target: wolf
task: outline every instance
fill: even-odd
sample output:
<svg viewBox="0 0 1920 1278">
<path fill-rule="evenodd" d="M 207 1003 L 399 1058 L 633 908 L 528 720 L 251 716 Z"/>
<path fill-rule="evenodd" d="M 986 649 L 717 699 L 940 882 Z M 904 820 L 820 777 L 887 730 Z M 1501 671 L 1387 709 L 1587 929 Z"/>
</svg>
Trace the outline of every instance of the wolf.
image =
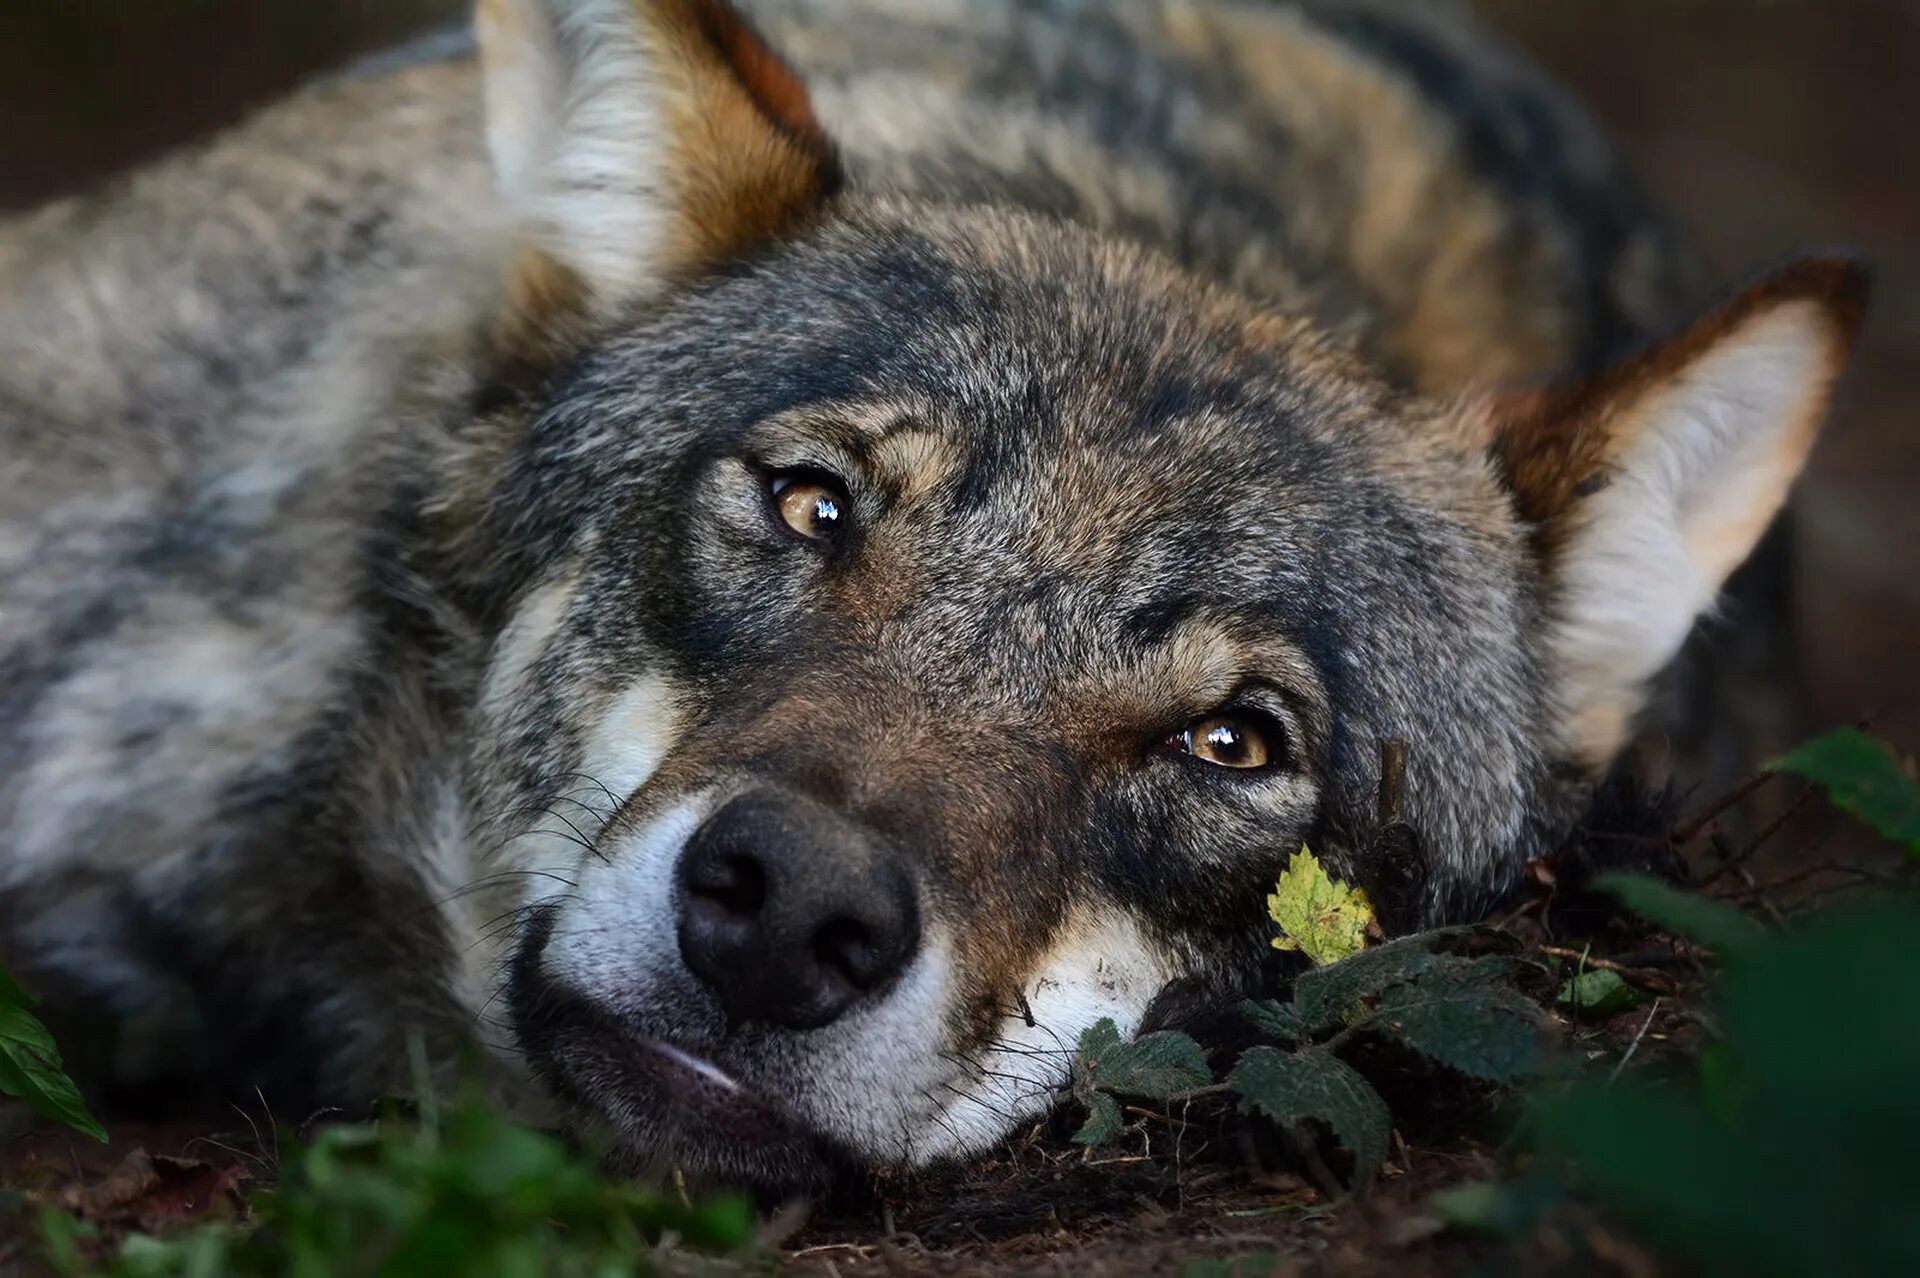
<svg viewBox="0 0 1920 1278">
<path fill-rule="evenodd" d="M 159 1079 L 299 1107 L 361 1104 L 408 1079 L 411 1050 L 443 1063 L 483 1050 L 501 1088 L 602 1136 L 623 1165 L 761 1186 L 812 1184 L 847 1167 L 906 1169 L 983 1150 L 1050 1106 L 1080 1033 L 1102 1017 L 1132 1033 L 1173 996 L 1223 998 L 1276 977 L 1262 897 L 1303 842 L 1348 880 L 1373 883 L 1383 740 L 1405 743 L 1404 817 L 1422 839 L 1414 921 L 1472 916 L 1563 838 L 1644 723 L 1652 688 L 1779 512 L 1813 442 L 1866 300 L 1863 269 L 1841 256 L 1801 258 L 1714 302 L 1691 252 L 1580 113 L 1455 6 L 1362 0 L 481 0 L 470 31 L 327 77 L 234 129 L 97 190 L 0 225 L 0 958 L 99 1032 L 101 1077 L 130 1096 Z"/>
</svg>

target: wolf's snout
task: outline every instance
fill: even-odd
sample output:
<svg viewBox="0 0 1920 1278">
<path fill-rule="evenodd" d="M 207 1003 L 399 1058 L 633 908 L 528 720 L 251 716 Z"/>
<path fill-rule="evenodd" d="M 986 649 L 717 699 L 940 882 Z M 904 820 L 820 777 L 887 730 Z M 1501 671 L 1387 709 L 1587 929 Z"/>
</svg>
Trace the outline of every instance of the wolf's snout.
<svg viewBox="0 0 1920 1278">
<path fill-rule="evenodd" d="M 679 876 L 679 942 L 686 966 L 708 984 L 733 1022 L 764 1022 L 804 1031 L 826 1025 L 889 982 L 913 957 L 920 939 L 913 879 L 901 859 L 879 839 L 846 816 L 811 800 L 778 792 L 755 791 L 724 804 L 693 834 L 682 855 Z"/>
</svg>

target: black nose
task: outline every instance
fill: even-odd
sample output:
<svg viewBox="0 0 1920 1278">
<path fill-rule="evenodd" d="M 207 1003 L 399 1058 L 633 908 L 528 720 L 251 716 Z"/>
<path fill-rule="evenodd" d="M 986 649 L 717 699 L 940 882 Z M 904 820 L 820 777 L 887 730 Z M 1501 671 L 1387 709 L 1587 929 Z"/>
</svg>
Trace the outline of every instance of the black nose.
<svg viewBox="0 0 1920 1278">
<path fill-rule="evenodd" d="M 768 1022 L 796 1030 L 825 1026 L 894 977 L 911 960 L 919 941 L 916 899 L 911 879 L 900 859 L 848 818 L 811 800 L 778 792 L 756 791 L 731 800 L 705 821 L 683 850 L 679 878 L 679 939 L 684 962 L 712 988 L 733 1022 Z"/>
</svg>

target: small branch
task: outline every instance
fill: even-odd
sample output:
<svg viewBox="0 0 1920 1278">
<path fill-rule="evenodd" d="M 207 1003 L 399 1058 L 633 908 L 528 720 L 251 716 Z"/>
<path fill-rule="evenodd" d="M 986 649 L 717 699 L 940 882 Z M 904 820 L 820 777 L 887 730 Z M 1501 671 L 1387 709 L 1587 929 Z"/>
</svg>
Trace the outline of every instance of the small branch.
<svg viewBox="0 0 1920 1278">
<path fill-rule="evenodd" d="M 1643 985 L 1662 995 L 1676 995 L 1679 989 L 1670 978 L 1621 963 L 1593 956 L 1589 953 L 1557 946 L 1540 946 L 1541 953 L 1583 962 L 1585 967 L 1613 972 L 1639 985 Z"/>
<path fill-rule="evenodd" d="M 1671 841 L 1676 846 L 1685 845 L 1700 835 L 1720 816 L 1752 794 L 1779 774 L 1769 770 L 1763 770 L 1749 776 L 1712 803 L 1700 813 L 1672 832 Z"/>
<path fill-rule="evenodd" d="M 1380 779 L 1378 795 L 1378 825 L 1383 828 L 1402 823 L 1405 804 L 1405 773 L 1407 748 L 1404 740 L 1382 738 L 1379 743 L 1380 759 Z"/>
<path fill-rule="evenodd" d="M 1166 1113 L 1135 1105 L 1121 1105 L 1122 1113 L 1165 1124 L 1178 1130 L 1183 1130 L 1186 1125 L 1185 1118 L 1176 1118 Z"/>
<path fill-rule="evenodd" d="M 1866 867 L 1847 865 L 1834 860 L 1814 865 L 1765 883 L 1758 883 L 1730 894 L 1738 900 L 1778 891 L 1824 875 L 1842 876 L 1860 882 L 1890 885 L 1901 882 L 1901 876 L 1896 873 L 1878 871 Z"/>
<path fill-rule="evenodd" d="M 1817 792 L 1816 786 L 1805 786 L 1787 808 L 1759 832 L 1743 847 L 1737 850 L 1726 847 L 1723 839 L 1714 839 L 1712 846 L 1723 863 L 1712 874 L 1700 882 L 1699 886 L 1708 886 L 1742 867 L 1757 853 L 1779 834 L 1782 829 L 1810 802 Z"/>
<path fill-rule="evenodd" d="M 1662 1000 L 1656 997 L 1647 1017 L 1625 1053 L 1610 1075 L 1608 1081 L 1609 1086 L 1616 1081 L 1639 1047 L 1659 1011 Z"/>
</svg>

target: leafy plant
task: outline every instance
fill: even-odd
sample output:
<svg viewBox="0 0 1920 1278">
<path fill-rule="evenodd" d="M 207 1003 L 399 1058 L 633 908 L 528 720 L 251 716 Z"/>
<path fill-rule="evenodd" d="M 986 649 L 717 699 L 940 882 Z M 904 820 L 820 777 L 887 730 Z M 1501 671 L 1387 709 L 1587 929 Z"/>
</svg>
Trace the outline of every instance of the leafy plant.
<svg viewBox="0 0 1920 1278">
<path fill-rule="evenodd" d="M 1185 1034 L 1164 1031 L 1124 1045 L 1111 1021 L 1103 1020 L 1083 1034 L 1075 1070 L 1075 1092 L 1091 1117 L 1076 1138 L 1090 1145 L 1112 1139 L 1122 1129 L 1116 1095 L 1165 1101 L 1222 1090 L 1237 1095 L 1242 1109 L 1288 1127 L 1307 1120 L 1324 1124 L 1355 1160 L 1356 1178 L 1365 1179 L 1385 1157 L 1391 1124 L 1386 1104 L 1369 1081 L 1337 1053 L 1362 1033 L 1397 1040 L 1428 1058 L 1472 1077 L 1503 1084 L 1533 1074 L 1541 1066 L 1540 1010 L 1510 983 L 1516 966 L 1504 956 L 1465 957 L 1439 948 L 1468 934 L 1469 929 L 1445 929 L 1389 942 L 1304 973 L 1294 982 L 1291 1001 L 1259 1000 L 1242 1004 L 1241 1012 L 1259 1035 L 1289 1047 L 1258 1045 L 1242 1053 L 1222 1085 L 1213 1085 L 1198 1045 Z M 1114 1067 L 1115 1054 L 1138 1048 L 1139 1057 L 1119 1056 L 1119 1060 L 1149 1062 L 1131 1069 Z"/>
<path fill-rule="evenodd" d="M 1170 1031 L 1149 1034 L 1132 1041 L 1122 1041 L 1113 1020 L 1104 1018 L 1082 1034 L 1073 1067 L 1072 1093 L 1089 1109 L 1089 1118 L 1073 1139 L 1078 1143 L 1098 1146 L 1116 1137 L 1124 1125 L 1116 1096 L 1126 1095 L 1162 1102 L 1211 1083 L 1212 1076 L 1200 1047 L 1189 1035 Z"/>
<path fill-rule="evenodd" d="M 1834 805 L 1868 823 L 1884 838 L 1901 846 L 1908 856 L 1920 858 L 1920 786 L 1885 745 L 1860 730 L 1850 728 L 1833 732 L 1805 743 L 1773 764 L 1777 770 L 1794 773 L 1823 787 Z"/>
<path fill-rule="evenodd" d="M 1274 947 L 1301 950 L 1315 965 L 1294 980 L 1291 1001 L 1254 1000 L 1240 1010 L 1257 1034 L 1281 1046 L 1254 1046 L 1240 1055 L 1223 1084 L 1215 1084 L 1199 1044 L 1183 1033 L 1164 1031 L 1123 1043 L 1113 1021 L 1103 1019 L 1081 1035 L 1071 1090 L 1089 1113 L 1075 1140 L 1091 1146 L 1113 1140 L 1124 1127 L 1118 1096 L 1166 1101 L 1225 1091 L 1237 1095 L 1241 1108 L 1290 1129 L 1305 1122 L 1323 1123 L 1354 1159 L 1356 1180 L 1367 1178 L 1385 1157 L 1392 1124 L 1386 1103 L 1372 1084 L 1337 1052 L 1360 1033 L 1395 1039 L 1426 1057 L 1463 1074 L 1503 1084 L 1539 1070 L 1541 1013 L 1509 983 L 1514 964 L 1501 956 L 1464 957 L 1439 948 L 1468 934 L 1472 929 L 1440 929 L 1366 949 L 1366 934 L 1376 921 L 1365 893 L 1333 879 L 1304 846 L 1290 860 L 1267 903 L 1280 932 Z"/>
<path fill-rule="evenodd" d="M 732 1198 L 691 1206 L 610 1179 L 554 1138 L 474 1105 L 458 1109 L 443 1124 L 390 1122 L 328 1129 L 284 1164 L 278 1188 L 254 1197 L 250 1224 L 208 1223 L 172 1239 L 132 1236 L 103 1274 L 118 1278 L 197 1278 L 202 1275 L 314 1278 L 330 1275 L 407 1278 L 420 1275 L 611 1276 L 646 1272 L 649 1245 L 668 1233 L 700 1247 L 732 1248 L 749 1239 L 754 1216 L 746 1203 Z M 55 1215 L 47 1221 L 48 1256 L 65 1275 L 83 1274 L 76 1223 Z"/>
<path fill-rule="evenodd" d="M 66 1074 L 51 1034 L 32 1011 L 37 1002 L 4 971 L 0 969 L 0 1091 L 24 1101 L 35 1113 L 70 1127 L 103 1143 L 108 1139 L 105 1129 L 87 1108 L 77 1087 Z"/>
</svg>

